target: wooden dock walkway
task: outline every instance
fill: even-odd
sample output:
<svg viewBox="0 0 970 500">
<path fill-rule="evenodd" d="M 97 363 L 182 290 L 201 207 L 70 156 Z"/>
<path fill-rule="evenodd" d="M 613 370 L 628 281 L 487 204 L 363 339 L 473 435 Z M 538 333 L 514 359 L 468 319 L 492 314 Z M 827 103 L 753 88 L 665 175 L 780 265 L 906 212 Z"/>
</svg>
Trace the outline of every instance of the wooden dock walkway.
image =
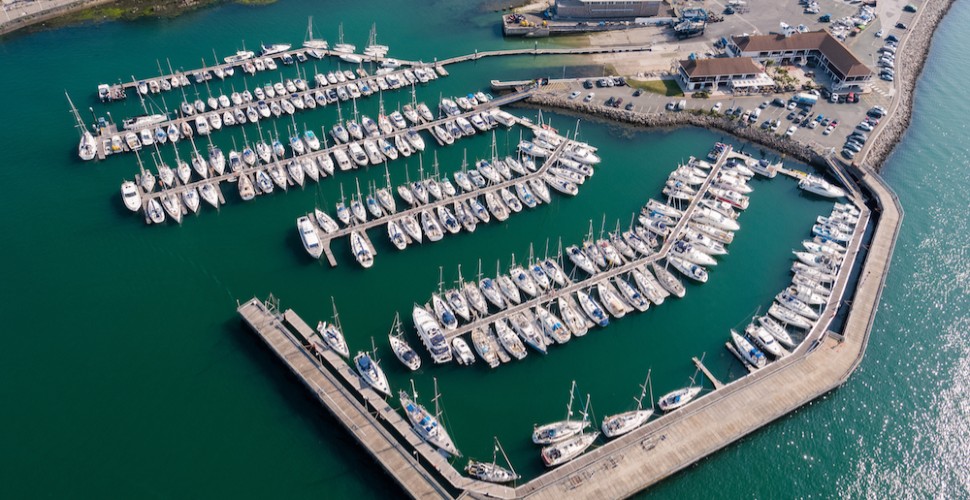
<svg viewBox="0 0 970 500">
<path fill-rule="evenodd" d="M 454 338 L 463 336 L 480 327 L 487 330 L 489 325 L 495 321 L 512 317 L 518 313 L 528 311 L 537 306 L 555 300 L 560 296 L 569 295 L 577 291 L 589 288 L 600 282 L 630 272 L 635 268 L 658 261 L 664 258 L 690 220 L 691 216 L 728 157 L 727 152 L 731 150 L 730 146 L 714 164 L 704 181 L 697 189 L 697 194 L 683 211 L 683 215 L 665 239 L 658 251 L 652 254 L 627 261 L 623 264 L 597 273 L 582 280 L 573 281 L 558 289 L 551 289 L 542 294 L 516 305 L 510 305 L 506 308 L 491 315 L 477 318 L 473 321 L 458 327 L 454 330 L 444 332 L 449 345 Z"/>
<path fill-rule="evenodd" d="M 333 240 L 348 236 L 356 231 L 366 237 L 366 231 L 373 228 L 384 226 L 392 222 L 400 221 L 406 217 L 416 216 L 425 211 L 431 211 L 433 215 L 439 206 L 446 206 L 482 196 L 488 193 L 496 193 L 501 189 L 509 188 L 519 183 L 536 178 L 541 179 L 542 175 L 554 164 L 565 148 L 572 141 L 564 140 L 546 159 L 535 171 L 523 176 L 515 177 L 497 184 L 492 184 L 485 187 L 468 192 L 457 193 L 453 196 L 444 195 L 440 200 L 430 199 L 428 204 L 421 204 L 416 200 L 416 204 L 407 209 L 377 218 L 372 218 L 362 223 L 356 222 L 333 233 L 327 234 L 315 222 L 312 213 L 307 214 L 311 220 L 331 267 L 336 267 L 337 263 L 333 257 L 330 245 Z M 444 236 L 451 234 L 444 230 Z"/>
<path fill-rule="evenodd" d="M 197 189 L 207 184 L 212 184 L 220 194 L 222 182 L 232 183 L 236 182 L 240 176 L 247 175 L 256 187 L 253 177 L 258 171 L 266 171 L 272 167 L 278 167 L 283 169 L 287 179 L 288 186 L 296 185 L 285 172 L 285 162 L 292 160 L 306 160 L 315 161 L 319 157 L 330 154 L 337 149 L 346 149 L 348 143 L 341 143 L 317 151 L 294 157 L 279 159 L 267 164 L 259 162 L 252 167 L 244 166 L 235 172 L 227 170 L 223 175 L 212 175 L 205 179 L 193 180 L 186 184 L 177 184 L 171 188 L 161 189 L 157 191 L 147 192 L 136 182 L 141 193 L 142 205 L 142 210 L 147 216 L 147 208 L 149 200 L 159 198 L 169 193 L 178 195 L 187 190 L 193 188 Z M 478 106 L 470 111 L 464 112 L 457 116 L 466 117 L 492 109 L 498 109 L 502 106 L 528 97 L 532 92 L 531 88 L 521 92 L 505 95 Z M 412 126 L 405 130 L 399 130 L 392 134 L 379 136 L 393 142 L 393 137 L 404 133 L 408 130 L 414 130 L 418 132 L 429 130 L 435 126 L 454 120 L 456 116 L 450 116 L 431 122 L 426 122 Z M 358 167 L 355 162 L 352 170 L 371 166 Z M 529 122 L 518 122 L 528 126 L 532 126 Z M 321 180 L 327 176 L 321 171 Z M 352 142 L 362 144 L 362 140 Z M 209 166 L 210 174 L 214 174 Z M 181 182 L 176 179 L 176 183 Z"/>
<path fill-rule="evenodd" d="M 697 357 L 692 357 L 692 361 L 695 365 L 711 382 L 715 390 L 721 389 L 725 385 L 717 379 Z"/>
</svg>

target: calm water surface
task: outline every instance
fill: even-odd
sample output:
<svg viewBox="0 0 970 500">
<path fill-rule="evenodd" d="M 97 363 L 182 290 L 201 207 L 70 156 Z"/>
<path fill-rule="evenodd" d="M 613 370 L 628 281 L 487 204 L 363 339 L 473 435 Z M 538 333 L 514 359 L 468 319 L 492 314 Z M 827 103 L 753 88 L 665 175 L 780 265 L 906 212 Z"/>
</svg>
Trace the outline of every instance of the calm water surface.
<svg viewBox="0 0 970 500">
<path fill-rule="evenodd" d="M 335 297 L 352 350 L 368 349 L 374 336 L 394 387 L 408 387 L 410 377 L 391 355 L 384 337 L 395 315 L 436 290 L 441 272 L 446 283 L 475 274 L 526 259 L 580 240 L 589 229 L 629 224 L 631 214 L 660 189 L 668 171 L 691 155 L 702 155 L 722 135 L 696 129 L 639 133 L 587 121 L 579 125 L 581 138 L 599 147 L 604 163 L 573 200 L 557 196 L 551 204 L 434 244 L 397 253 L 377 230 L 370 232 L 380 255 L 367 273 L 354 265 L 345 244 L 334 245 L 340 267 L 331 269 L 306 257 L 293 226 L 294 218 L 318 205 L 331 209 L 341 194 L 357 190 L 353 174 L 243 204 L 229 185 L 223 188 L 229 203 L 218 212 L 206 207 L 179 226 L 147 227 L 120 204 L 118 185 L 138 170 L 133 155 L 85 165 L 75 159 L 77 136 L 62 93 L 67 89 L 88 121 L 90 107 L 119 119 L 141 112 L 138 100 L 103 107 L 93 96 L 97 83 L 155 74 L 158 62 L 188 69 L 243 47 L 301 40 L 308 13 L 315 16 L 316 33 L 334 42 L 342 20 L 346 41 L 364 46 L 372 22 L 397 58 L 422 60 L 533 43 L 502 40 L 493 14 L 456 2 L 327 3 L 293 0 L 261 8 L 230 5 L 170 20 L 78 27 L 4 40 L 0 47 L 6 117 L 0 124 L 5 147 L 0 227 L 5 235 L 2 272 L 6 342 L 0 352 L 0 392 L 6 403 L 0 417 L 0 490 L 6 497 L 95 495 L 160 496 L 387 496 L 398 491 L 233 314 L 236 301 L 273 293 L 311 322 L 328 318 L 330 297 Z M 846 386 L 656 487 L 644 496 L 697 497 L 716 489 L 726 496 L 966 496 L 968 452 L 967 238 L 966 102 L 952 101 L 948 92 L 965 76 L 957 65 L 946 65 L 970 36 L 953 29 L 941 29 L 920 86 L 913 126 L 884 170 L 906 207 L 905 223 L 866 360 Z M 755 180 L 755 192 L 734 244 L 704 287 L 689 286 L 687 298 L 620 321 L 551 351 L 495 370 L 427 366 L 413 377 L 423 399 L 431 396 L 432 377 L 438 378 L 448 427 L 466 456 L 489 457 L 492 436 L 499 436 L 517 469 L 531 477 L 543 469 L 529 435 L 533 424 L 562 418 L 571 380 L 591 396 L 595 418 L 629 409 L 648 368 L 657 394 L 684 385 L 695 372 L 689 358 L 699 355 L 722 381 L 739 377 L 743 369 L 722 349 L 729 328 L 741 325 L 787 282 L 791 252 L 830 203 L 800 193 L 790 179 Z M 454 65 L 450 76 L 418 89 L 417 99 L 427 101 L 484 88 L 492 78 L 513 79 L 561 73 L 570 60 L 523 57 Z M 491 137 L 477 137 L 426 153 L 422 168 L 449 173 L 490 153 Z M 338 113 L 331 107 L 245 129 L 246 139 L 290 134 L 286 129 L 330 127 Z M 389 164 L 393 183 L 417 177 L 421 163 L 414 157 Z M 269 75 L 211 86 L 213 94 L 268 82 Z M 244 141 L 241 128 L 211 136 L 225 151 Z M 952 28 L 970 22 L 970 7 L 959 2 L 944 23 Z M 505 155 L 519 139 L 519 129 L 496 133 L 496 149 Z M 373 169 L 355 175 L 362 187 L 383 181 L 383 172 Z M 383 97 L 388 110 L 408 101 L 408 93 L 390 92 Z M 547 113 L 559 130 L 574 130 L 575 119 Z M 379 105 L 377 97 L 361 100 L 358 112 L 375 116 Z M 148 107 L 176 106 L 179 94 L 147 101 Z M 160 154 L 171 165 L 175 154 L 169 144 Z M 310 71 L 338 67 L 324 61 Z"/>
</svg>

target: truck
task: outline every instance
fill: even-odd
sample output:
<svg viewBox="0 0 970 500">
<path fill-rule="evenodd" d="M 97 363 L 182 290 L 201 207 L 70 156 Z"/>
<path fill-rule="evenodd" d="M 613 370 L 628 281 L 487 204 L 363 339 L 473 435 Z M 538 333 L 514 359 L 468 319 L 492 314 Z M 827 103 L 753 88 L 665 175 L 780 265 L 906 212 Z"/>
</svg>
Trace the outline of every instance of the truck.
<svg viewBox="0 0 970 500">
<path fill-rule="evenodd" d="M 799 93 L 792 96 L 791 100 L 799 104 L 807 105 L 812 106 L 817 103 L 818 99 L 817 95 L 806 93 Z"/>
</svg>

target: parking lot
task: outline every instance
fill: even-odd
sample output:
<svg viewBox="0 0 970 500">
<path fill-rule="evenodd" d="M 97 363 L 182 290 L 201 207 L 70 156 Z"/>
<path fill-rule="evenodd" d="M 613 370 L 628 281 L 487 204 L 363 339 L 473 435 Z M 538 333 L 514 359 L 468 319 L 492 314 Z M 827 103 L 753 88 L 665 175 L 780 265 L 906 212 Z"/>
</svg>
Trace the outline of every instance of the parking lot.
<svg viewBox="0 0 970 500">
<path fill-rule="evenodd" d="M 635 89 L 625 86 L 583 88 L 584 79 L 554 80 L 543 92 L 580 102 L 586 100 L 589 94 L 594 94 L 589 103 L 604 106 L 609 99 L 622 99 L 618 109 L 625 109 L 632 103 L 631 111 L 646 113 L 677 113 L 667 109 L 669 104 L 685 101 L 685 110 L 698 110 L 709 111 L 720 101 L 722 113 L 731 108 L 741 107 L 742 112 L 758 109 L 765 102 L 770 103 L 760 111 L 760 115 L 755 122 L 750 122 L 749 126 L 758 127 L 766 120 L 778 120 L 779 125 L 775 132 L 782 136 L 794 122 L 788 119 L 791 110 L 771 104 L 772 99 L 779 98 L 787 105 L 793 93 L 737 97 L 729 95 L 708 98 L 670 97 L 645 91 L 634 97 Z M 792 137 L 802 142 L 824 148 L 831 148 L 839 153 L 846 138 L 865 117 L 865 112 L 874 106 L 863 97 L 859 102 L 838 104 L 819 99 L 818 103 L 810 107 L 801 106 L 798 110 L 806 110 L 813 118 L 819 115 L 839 123 L 829 135 L 823 134 L 824 128 L 817 124 L 814 129 L 802 124 L 797 125 Z M 576 92 L 576 97 L 569 98 Z"/>
</svg>

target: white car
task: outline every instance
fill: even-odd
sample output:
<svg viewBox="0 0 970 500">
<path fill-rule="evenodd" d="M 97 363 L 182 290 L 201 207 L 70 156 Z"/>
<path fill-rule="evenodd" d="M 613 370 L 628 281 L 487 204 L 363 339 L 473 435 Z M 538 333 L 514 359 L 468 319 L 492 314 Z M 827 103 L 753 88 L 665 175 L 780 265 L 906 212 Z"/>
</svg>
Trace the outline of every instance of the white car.
<svg viewBox="0 0 970 500">
<path fill-rule="evenodd" d="M 865 122 L 861 122 L 857 127 L 859 129 L 868 132 L 873 130 L 873 128 L 869 123 Z"/>
<path fill-rule="evenodd" d="M 582 101 L 588 103 L 592 101 L 595 96 L 595 94 L 594 93 L 590 93 L 586 95 L 586 97 Z"/>
<path fill-rule="evenodd" d="M 793 125 L 786 130 L 785 137 L 791 137 L 795 132 L 797 130 L 797 126 Z"/>
<path fill-rule="evenodd" d="M 722 103 L 720 102 L 718 102 L 713 106 L 711 111 L 715 113 L 720 113 L 720 112 L 722 108 Z"/>
<path fill-rule="evenodd" d="M 786 107 L 787 110 L 793 110 L 797 107 L 797 103 L 794 101 L 790 101 L 788 105 Z"/>
<path fill-rule="evenodd" d="M 574 91 L 569 95 L 569 99 L 571 100 L 577 98 L 580 94 L 580 92 L 578 91 Z"/>
<path fill-rule="evenodd" d="M 829 135 L 834 131 L 835 127 L 836 126 L 830 125 L 826 127 L 823 132 L 823 135 Z"/>
</svg>

